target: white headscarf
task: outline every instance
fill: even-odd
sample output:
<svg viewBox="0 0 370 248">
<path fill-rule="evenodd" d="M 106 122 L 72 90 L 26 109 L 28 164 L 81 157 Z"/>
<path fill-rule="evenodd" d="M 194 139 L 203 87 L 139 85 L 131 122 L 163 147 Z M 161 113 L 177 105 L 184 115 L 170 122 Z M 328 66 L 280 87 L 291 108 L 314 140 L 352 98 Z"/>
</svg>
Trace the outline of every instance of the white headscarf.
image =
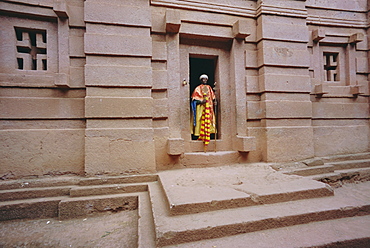
<svg viewBox="0 0 370 248">
<path fill-rule="evenodd" d="M 206 74 L 202 74 L 199 79 L 202 80 L 204 78 L 206 78 L 208 81 L 208 76 Z"/>
</svg>

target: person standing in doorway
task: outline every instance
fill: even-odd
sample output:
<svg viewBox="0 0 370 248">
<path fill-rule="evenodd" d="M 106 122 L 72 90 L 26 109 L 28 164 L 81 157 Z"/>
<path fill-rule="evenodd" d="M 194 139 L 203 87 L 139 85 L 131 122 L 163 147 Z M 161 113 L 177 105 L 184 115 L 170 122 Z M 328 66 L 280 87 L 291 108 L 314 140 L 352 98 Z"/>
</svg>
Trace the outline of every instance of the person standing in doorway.
<svg viewBox="0 0 370 248">
<path fill-rule="evenodd" d="M 191 98 L 192 114 L 192 133 L 194 136 L 198 136 L 198 140 L 202 140 L 204 144 L 204 150 L 205 152 L 210 141 L 210 137 L 211 133 L 216 133 L 216 120 L 214 112 L 214 107 L 215 95 L 213 90 L 211 86 L 207 84 L 208 78 L 207 74 L 202 74 L 200 77 L 201 84 L 195 88 L 193 92 Z"/>
</svg>

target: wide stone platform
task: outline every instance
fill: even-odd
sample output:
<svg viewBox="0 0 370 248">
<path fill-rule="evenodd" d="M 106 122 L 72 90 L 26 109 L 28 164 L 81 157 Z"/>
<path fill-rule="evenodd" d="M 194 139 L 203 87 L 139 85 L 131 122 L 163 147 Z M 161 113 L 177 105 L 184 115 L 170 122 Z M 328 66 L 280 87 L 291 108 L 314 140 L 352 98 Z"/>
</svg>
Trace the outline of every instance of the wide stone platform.
<svg viewBox="0 0 370 248">
<path fill-rule="evenodd" d="M 276 171 L 272 169 L 270 164 L 264 163 L 258 163 L 257 164 L 222 166 L 223 167 L 202 168 L 196 168 L 168 171 L 158 173 L 159 179 L 168 202 L 171 215 L 195 213 L 215 210 L 258 205 L 320 197 L 333 195 L 333 190 L 326 184 L 295 175 L 287 175 Z"/>
</svg>

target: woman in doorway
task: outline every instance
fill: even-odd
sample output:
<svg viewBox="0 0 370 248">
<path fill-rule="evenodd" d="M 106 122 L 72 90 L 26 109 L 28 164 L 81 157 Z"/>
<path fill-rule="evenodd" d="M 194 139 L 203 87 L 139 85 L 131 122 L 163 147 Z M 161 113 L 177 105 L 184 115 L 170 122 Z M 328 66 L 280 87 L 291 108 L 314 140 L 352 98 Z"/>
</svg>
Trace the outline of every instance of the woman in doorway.
<svg viewBox="0 0 370 248">
<path fill-rule="evenodd" d="M 193 119 L 192 132 L 194 136 L 198 136 L 198 140 L 202 140 L 205 147 L 205 152 L 210 141 L 210 137 L 211 133 L 216 133 L 215 119 L 214 108 L 215 95 L 213 90 L 211 86 L 207 85 L 208 77 L 206 74 L 200 75 L 201 84 L 195 88 L 193 92 L 191 97 L 192 101 L 191 103 L 193 115 Z"/>
</svg>

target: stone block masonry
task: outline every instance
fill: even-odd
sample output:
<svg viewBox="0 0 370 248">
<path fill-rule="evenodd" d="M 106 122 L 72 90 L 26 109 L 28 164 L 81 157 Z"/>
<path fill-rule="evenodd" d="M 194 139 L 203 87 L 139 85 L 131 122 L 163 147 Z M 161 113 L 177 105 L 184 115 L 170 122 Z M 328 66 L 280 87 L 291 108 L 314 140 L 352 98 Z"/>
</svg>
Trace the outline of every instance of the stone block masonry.
<svg viewBox="0 0 370 248">
<path fill-rule="evenodd" d="M 216 166 L 229 163 L 282 162 L 351 153 L 363 153 L 369 150 L 370 129 L 369 124 L 369 8 L 367 0 L 349 1 L 273 0 L 229 0 L 227 4 L 219 0 L 193 1 L 145 0 L 57 0 L 17 0 L 0 3 L 0 89 L 0 137 L 1 141 L 0 174 L 4 179 L 21 177 L 68 174 L 115 174 L 152 173 L 176 168 Z M 217 133 L 210 141 L 208 153 L 204 154 L 203 143 L 192 137 L 190 129 L 191 110 L 190 105 L 191 92 L 199 83 L 199 75 L 208 72 L 211 85 L 215 85 L 217 101 Z"/>
<path fill-rule="evenodd" d="M 87 56 L 85 71 L 87 94 L 85 101 L 85 115 L 88 120 L 85 137 L 85 169 L 87 174 L 102 174 L 139 173 L 155 171 L 155 153 L 151 121 L 153 116 L 153 100 L 149 91 L 152 86 L 152 71 L 150 65 L 150 59 L 152 55 L 152 41 L 150 35 L 150 10 L 148 2 L 140 1 L 130 4 L 126 3 L 85 1 L 85 10 L 86 31 L 85 36 L 85 52 Z M 92 120 L 108 121 L 104 128 L 97 126 L 89 126 Z M 119 123 L 124 121 L 133 124 L 121 128 Z M 140 122 L 150 124 L 142 129 L 137 126 L 144 126 Z M 124 94 L 114 94 L 115 90 Z"/>
</svg>

